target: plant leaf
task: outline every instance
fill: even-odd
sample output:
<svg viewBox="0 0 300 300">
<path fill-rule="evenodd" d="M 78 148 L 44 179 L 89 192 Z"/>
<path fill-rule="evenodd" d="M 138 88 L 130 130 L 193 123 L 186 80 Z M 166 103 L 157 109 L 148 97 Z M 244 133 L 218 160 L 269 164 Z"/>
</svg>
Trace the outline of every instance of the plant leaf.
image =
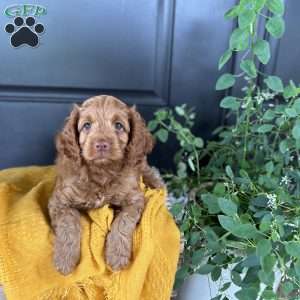
<svg viewBox="0 0 300 300">
<path fill-rule="evenodd" d="M 232 170 L 230 166 L 228 164 L 225 168 L 225 171 L 227 175 L 230 179 L 234 179 L 234 175 Z"/>
<path fill-rule="evenodd" d="M 290 242 L 286 242 L 285 245 L 285 249 L 286 251 L 289 255 L 297 258 L 300 259 L 300 242 L 292 241 Z"/>
<path fill-rule="evenodd" d="M 219 215 L 218 218 L 220 223 L 223 228 L 230 232 L 232 232 L 236 226 L 237 224 L 237 222 L 233 220 L 233 218 L 227 216 L 221 215 Z"/>
<path fill-rule="evenodd" d="M 263 269 L 265 273 L 269 273 L 272 272 L 275 265 L 277 261 L 276 257 L 273 255 L 267 255 L 261 258 L 261 264 Z"/>
<path fill-rule="evenodd" d="M 215 195 L 208 193 L 207 194 L 203 194 L 202 193 L 201 198 L 203 202 L 208 208 L 208 212 L 211 214 L 215 214 L 220 212 L 220 208 L 219 208 L 217 199 Z"/>
<path fill-rule="evenodd" d="M 220 223 L 222 227 L 234 235 L 240 238 L 252 238 L 256 237 L 258 233 L 256 229 L 253 225 L 249 223 L 243 224 L 236 221 L 231 217 L 226 216 L 222 215 L 218 215 L 218 218 Z"/>
<path fill-rule="evenodd" d="M 199 264 L 200 264 L 200 263 L 204 257 L 205 256 L 205 252 L 206 250 L 202 248 L 202 249 L 197 250 L 193 253 L 192 258 L 192 264 L 196 265 Z"/>
<path fill-rule="evenodd" d="M 226 291 L 230 286 L 231 284 L 231 282 L 227 282 L 225 283 L 224 283 L 222 288 L 219 290 L 222 292 Z"/>
<path fill-rule="evenodd" d="M 241 266 L 244 267 L 248 268 L 255 267 L 260 265 L 259 259 L 255 254 L 251 254 L 242 261 Z"/>
<path fill-rule="evenodd" d="M 299 115 L 300 113 L 300 98 L 299 98 L 295 100 L 293 106 L 292 107 L 296 110 Z"/>
<path fill-rule="evenodd" d="M 294 269 L 296 274 L 298 278 L 299 281 L 300 275 L 300 263 L 299 259 L 295 262 L 294 267 Z"/>
<path fill-rule="evenodd" d="M 270 11 L 274 14 L 279 15 L 283 15 L 285 10 L 284 3 L 283 4 L 282 0 L 268 0 L 266 3 L 266 5 Z"/>
<path fill-rule="evenodd" d="M 264 113 L 263 118 L 263 120 L 271 121 L 272 120 L 275 118 L 276 114 L 273 110 L 269 109 Z"/>
<path fill-rule="evenodd" d="M 158 130 L 155 134 L 160 141 L 164 143 L 168 140 L 168 131 L 165 129 L 162 128 Z"/>
<path fill-rule="evenodd" d="M 285 23 L 282 17 L 278 16 L 274 16 L 276 17 L 273 17 L 267 21 L 266 26 L 267 31 L 275 38 L 280 38 L 283 36 L 285 29 Z"/>
<path fill-rule="evenodd" d="M 247 288 L 245 287 L 235 293 L 236 298 L 240 300 L 250 300 L 257 299 L 257 294 L 258 296 L 259 289 L 253 287 Z"/>
<path fill-rule="evenodd" d="M 238 15 L 240 11 L 240 7 L 237 5 L 234 6 L 227 11 L 224 16 L 226 20 L 232 19 L 238 16 Z"/>
<path fill-rule="evenodd" d="M 220 57 L 218 65 L 218 69 L 221 70 L 224 65 L 228 62 L 232 55 L 232 52 L 229 48 L 228 51 L 227 49 L 221 57 Z"/>
<path fill-rule="evenodd" d="M 256 252 L 257 256 L 263 257 L 267 255 L 271 252 L 272 248 L 272 244 L 270 240 L 264 239 L 263 239 L 259 241 L 257 245 Z"/>
<path fill-rule="evenodd" d="M 287 140 L 282 140 L 279 145 L 279 149 L 282 154 L 286 153 L 287 152 L 289 148 L 288 145 Z"/>
<path fill-rule="evenodd" d="M 270 51 L 270 46 L 268 42 L 264 40 L 258 40 L 255 44 L 253 48 L 254 53 L 257 57 L 259 61 L 263 64 L 267 64 L 269 61 L 271 56 Z"/>
<path fill-rule="evenodd" d="M 199 137 L 198 137 L 194 139 L 194 145 L 198 148 L 202 148 L 204 145 L 203 139 Z"/>
<path fill-rule="evenodd" d="M 244 10 L 243 12 L 238 15 L 238 23 L 240 28 L 243 29 L 247 27 L 255 21 L 256 14 L 251 10 Z"/>
<path fill-rule="evenodd" d="M 272 291 L 274 290 L 268 290 L 268 288 L 266 288 L 262 294 L 261 297 L 261 299 L 268 300 L 275 300 L 276 298 L 276 296 L 274 292 Z"/>
<path fill-rule="evenodd" d="M 259 133 L 266 133 L 272 131 L 272 130 L 274 127 L 274 125 L 268 124 L 263 124 L 265 125 L 260 125 L 262 126 L 258 127 L 256 131 Z"/>
<path fill-rule="evenodd" d="M 222 270 L 220 267 L 215 267 L 211 273 L 211 277 L 213 281 L 216 281 L 220 278 Z"/>
<path fill-rule="evenodd" d="M 226 214 L 228 216 L 232 216 L 236 215 L 237 211 L 237 206 L 232 200 L 225 198 L 218 198 L 218 204 L 222 212 Z"/>
<path fill-rule="evenodd" d="M 220 300 L 222 296 L 223 295 L 219 295 L 217 296 L 212 298 L 211 300 Z M 223 299 L 224 299 L 224 298 L 223 297 Z"/>
<path fill-rule="evenodd" d="M 188 266 L 183 266 L 177 271 L 176 276 L 176 278 L 180 279 L 184 279 L 189 275 L 188 270 Z"/>
<path fill-rule="evenodd" d="M 182 212 L 184 208 L 184 207 L 183 203 L 176 203 L 172 204 L 171 208 L 170 212 L 171 210 L 172 215 L 176 217 L 180 215 L 181 213 L 182 215 Z"/>
<path fill-rule="evenodd" d="M 168 111 L 165 109 L 161 109 L 157 111 L 154 113 L 154 114 L 158 120 L 163 120 L 167 118 L 168 116 Z"/>
<path fill-rule="evenodd" d="M 286 100 L 287 100 L 292 97 L 296 97 L 298 94 L 298 90 L 296 86 L 292 80 L 291 80 L 289 84 L 290 85 L 288 85 L 284 88 L 284 92 L 283 95 Z"/>
<path fill-rule="evenodd" d="M 242 280 L 240 274 L 237 272 L 232 270 L 231 273 L 231 279 L 234 284 L 238 286 L 241 286 Z"/>
<path fill-rule="evenodd" d="M 147 126 L 150 131 L 154 131 L 157 127 L 158 123 L 156 120 L 152 120 L 148 122 L 148 126 Z"/>
<path fill-rule="evenodd" d="M 294 126 L 292 130 L 292 134 L 293 136 L 296 140 L 299 139 L 300 139 L 300 122 L 298 121 L 297 121 Z"/>
<path fill-rule="evenodd" d="M 238 110 L 240 106 L 240 104 L 237 100 L 237 98 L 230 96 L 226 96 L 228 97 L 223 98 L 221 102 L 220 103 L 220 107 L 233 110 Z"/>
<path fill-rule="evenodd" d="M 274 272 L 271 272 L 267 273 L 263 270 L 260 270 L 258 273 L 258 274 L 260 281 L 268 286 L 272 286 L 273 284 L 275 279 Z M 265 299 L 264 297 L 263 299 Z"/>
<path fill-rule="evenodd" d="M 271 226 L 271 220 L 272 218 L 270 214 L 268 214 L 264 216 L 261 221 L 260 224 L 259 228 L 261 232 L 265 232 L 269 230 L 270 230 Z"/>
<path fill-rule="evenodd" d="M 293 290 L 297 288 L 297 286 L 293 286 L 295 285 L 293 283 L 288 281 L 289 282 L 284 282 L 282 285 L 282 289 L 285 296 L 288 296 Z"/>
<path fill-rule="evenodd" d="M 202 266 L 197 270 L 197 273 L 202 274 L 207 274 L 212 272 L 212 271 L 215 267 L 215 266 L 210 264 L 206 264 Z"/>
<path fill-rule="evenodd" d="M 243 238 L 249 239 L 254 238 L 258 235 L 258 233 L 256 229 L 252 224 L 248 223 L 246 224 L 242 224 L 237 226 L 232 232 L 232 234 L 238 237 Z"/>
<path fill-rule="evenodd" d="M 255 0 L 255 8 L 256 12 L 260 11 L 264 6 L 266 2 L 266 0 Z"/>
<path fill-rule="evenodd" d="M 180 106 L 176 106 L 175 109 L 176 113 L 180 116 L 184 116 L 185 112 L 183 108 Z"/>
<path fill-rule="evenodd" d="M 297 117 L 298 113 L 297 112 L 294 108 L 286 108 L 285 111 L 286 115 L 291 118 Z"/>
<path fill-rule="evenodd" d="M 265 166 L 266 170 L 268 174 L 272 174 L 272 173 L 274 170 L 274 163 L 271 161 L 269 161 Z"/>
<path fill-rule="evenodd" d="M 189 242 L 191 246 L 193 246 L 197 244 L 197 243 L 200 239 L 200 232 L 198 231 L 194 232 L 192 232 L 190 236 Z"/>
<path fill-rule="evenodd" d="M 283 92 L 284 89 L 283 86 L 282 80 L 277 76 L 268 76 L 264 81 L 270 89 L 276 92 Z"/>
<path fill-rule="evenodd" d="M 190 168 L 194 173 L 195 170 L 195 166 L 193 160 L 192 156 L 191 158 L 190 156 L 188 159 L 188 164 Z"/>
<path fill-rule="evenodd" d="M 246 72 L 247 75 L 252 78 L 256 78 L 257 76 L 257 72 L 256 67 L 253 61 L 249 59 L 245 60 L 242 60 L 240 64 L 241 69 L 245 72 Z"/>
<path fill-rule="evenodd" d="M 247 49 L 249 42 L 249 32 L 246 30 L 238 28 L 236 28 L 232 33 L 231 35 L 229 45 L 230 43 L 230 48 L 231 50 L 242 51 L 246 49 Z"/>
<path fill-rule="evenodd" d="M 216 90 L 223 90 L 233 86 L 235 83 L 235 79 L 233 75 L 229 73 L 226 73 L 222 75 L 221 76 L 217 81 L 216 86 Z"/>
</svg>

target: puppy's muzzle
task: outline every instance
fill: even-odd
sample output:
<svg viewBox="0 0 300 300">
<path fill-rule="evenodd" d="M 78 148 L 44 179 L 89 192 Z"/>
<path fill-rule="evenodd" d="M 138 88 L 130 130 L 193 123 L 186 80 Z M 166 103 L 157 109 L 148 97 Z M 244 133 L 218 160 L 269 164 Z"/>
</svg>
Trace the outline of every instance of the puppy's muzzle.
<svg viewBox="0 0 300 300">
<path fill-rule="evenodd" d="M 108 152 L 110 150 L 111 146 L 109 142 L 105 141 L 96 141 L 94 144 L 94 148 L 96 152 L 101 153 Z"/>
</svg>

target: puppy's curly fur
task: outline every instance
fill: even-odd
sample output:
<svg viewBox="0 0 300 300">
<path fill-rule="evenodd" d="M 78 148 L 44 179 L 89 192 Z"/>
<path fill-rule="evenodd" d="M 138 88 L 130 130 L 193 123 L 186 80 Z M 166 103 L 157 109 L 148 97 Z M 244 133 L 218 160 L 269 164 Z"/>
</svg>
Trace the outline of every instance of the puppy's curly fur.
<svg viewBox="0 0 300 300">
<path fill-rule="evenodd" d="M 51 222 L 55 234 L 54 251 L 54 265 L 59 272 L 66 275 L 73 271 L 80 259 L 80 210 L 87 210 L 101 207 L 106 204 L 110 204 L 118 208 L 118 213 L 113 222 L 109 233 L 106 239 L 105 252 L 106 261 L 112 270 L 120 270 L 128 265 L 131 255 L 133 231 L 141 217 L 145 204 L 144 196 L 138 184 L 142 175 L 145 184 L 153 188 L 160 188 L 164 186 L 158 172 L 147 164 L 146 155 L 152 151 L 153 145 L 153 139 L 146 127 L 144 121 L 134 107 L 129 107 L 119 100 L 111 96 L 96 96 L 85 101 L 81 107 L 75 105 L 62 130 L 56 138 L 57 157 L 56 164 L 58 174 L 55 188 L 48 205 Z"/>
</svg>

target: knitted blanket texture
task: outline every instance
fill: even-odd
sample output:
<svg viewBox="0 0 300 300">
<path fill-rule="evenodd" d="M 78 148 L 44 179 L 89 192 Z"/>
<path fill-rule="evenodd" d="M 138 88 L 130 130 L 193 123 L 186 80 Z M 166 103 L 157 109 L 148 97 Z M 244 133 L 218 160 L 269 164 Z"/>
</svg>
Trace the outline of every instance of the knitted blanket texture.
<svg viewBox="0 0 300 300">
<path fill-rule="evenodd" d="M 81 260 L 73 273 L 67 276 L 63 276 L 56 271 L 52 263 L 53 245 L 54 236 L 51 228 L 47 207 L 48 200 L 53 190 L 56 176 L 54 166 L 42 167 L 30 167 L 14 168 L 0 171 L 0 283 L 3 287 L 8 300 L 54 300 L 58 299 L 75 300 L 87 299 L 108 300 L 170 300 L 179 254 L 179 232 L 172 218 L 165 205 L 166 191 L 149 189 L 142 185 L 147 204 L 141 220 L 134 234 L 133 243 L 133 256 L 129 267 L 119 272 L 112 272 L 106 265 L 103 257 L 105 238 L 113 218 L 113 212 L 108 206 L 82 213 L 81 218 L 82 233 L 81 244 Z"/>
</svg>

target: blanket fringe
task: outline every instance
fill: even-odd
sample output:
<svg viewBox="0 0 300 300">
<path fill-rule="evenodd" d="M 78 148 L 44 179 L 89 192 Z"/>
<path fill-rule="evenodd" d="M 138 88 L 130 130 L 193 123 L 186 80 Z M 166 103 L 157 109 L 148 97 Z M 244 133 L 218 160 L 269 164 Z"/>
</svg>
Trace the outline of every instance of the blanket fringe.
<svg viewBox="0 0 300 300">
<path fill-rule="evenodd" d="M 112 286 L 105 286 L 104 282 L 101 282 L 101 279 L 96 277 L 89 277 L 82 281 L 78 282 L 66 287 L 56 287 L 45 291 L 36 298 L 36 300 L 51 300 L 55 299 L 64 300 L 92 300 L 96 299 L 102 294 L 104 300 L 113 300 L 112 296 L 113 292 Z"/>
</svg>

